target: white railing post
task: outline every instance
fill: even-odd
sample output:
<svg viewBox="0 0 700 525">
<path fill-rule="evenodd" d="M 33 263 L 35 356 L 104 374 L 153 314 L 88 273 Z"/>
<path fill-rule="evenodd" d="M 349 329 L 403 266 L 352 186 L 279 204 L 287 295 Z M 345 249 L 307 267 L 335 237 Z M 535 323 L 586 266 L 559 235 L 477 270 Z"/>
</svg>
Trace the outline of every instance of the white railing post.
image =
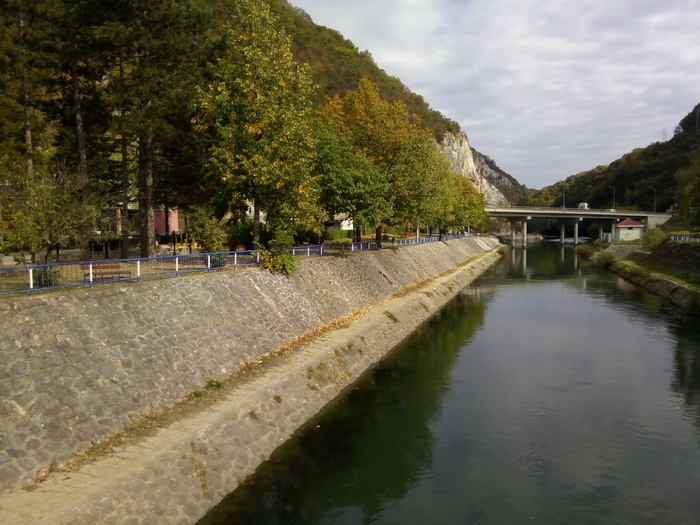
<svg viewBox="0 0 700 525">
<path fill-rule="evenodd" d="M 89 282 L 92 283 L 93 283 L 93 263 L 89 263 Z"/>
<path fill-rule="evenodd" d="M 310 247 L 307 247 L 307 257 L 310 257 Z"/>
<path fill-rule="evenodd" d="M 176 254 L 175 259 L 175 274 L 178 275 L 179 273 L 179 258 Z"/>
<path fill-rule="evenodd" d="M 30 267 L 29 270 L 29 289 L 32 290 L 33 288 L 33 268 Z M 26 262 L 25 263 L 26 265 Z"/>
<path fill-rule="evenodd" d="M 209 254 L 207 254 L 207 269 L 211 269 L 211 255 Z"/>
<path fill-rule="evenodd" d="M 140 279 L 141 275 L 141 260 L 137 260 L 137 279 Z"/>
<path fill-rule="evenodd" d="M 234 268 L 237 267 L 237 252 L 234 252 Z"/>
</svg>

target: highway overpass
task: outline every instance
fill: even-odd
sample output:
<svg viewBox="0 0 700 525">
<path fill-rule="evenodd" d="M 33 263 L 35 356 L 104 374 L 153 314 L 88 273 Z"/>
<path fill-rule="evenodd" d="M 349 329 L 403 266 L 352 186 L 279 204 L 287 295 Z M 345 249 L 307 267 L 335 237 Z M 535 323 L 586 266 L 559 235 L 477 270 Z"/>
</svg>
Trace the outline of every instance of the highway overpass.
<svg viewBox="0 0 700 525">
<path fill-rule="evenodd" d="M 560 237 L 563 244 L 566 224 L 574 224 L 574 244 L 578 244 L 578 224 L 585 220 L 599 222 L 600 237 L 603 236 L 604 224 L 609 221 L 611 231 L 614 224 L 626 218 L 632 218 L 644 224 L 646 230 L 665 223 L 673 216 L 669 213 L 659 213 L 655 212 L 607 209 L 582 209 L 576 208 L 554 207 L 486 206 L 485 210 L 490 218 L 505 218 L 512 223 L 518 222 L 522 223 L 522 244 L 527 245 L 527 227 L 528 221 L 538 218 L 556 220 L 560 226 Z M 511 240 L 515 243 L 515 231 L 511 227 Z"/>
</svg>

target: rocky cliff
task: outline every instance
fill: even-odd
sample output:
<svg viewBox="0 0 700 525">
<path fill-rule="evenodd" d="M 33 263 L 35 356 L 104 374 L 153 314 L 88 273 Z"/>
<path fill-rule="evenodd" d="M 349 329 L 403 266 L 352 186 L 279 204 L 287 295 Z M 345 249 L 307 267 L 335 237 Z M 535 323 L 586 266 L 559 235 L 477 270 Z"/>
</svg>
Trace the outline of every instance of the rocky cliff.
<svg viewBox="0 0 700 525">
<path fill-rule="evenodd" d="M 456 134 L 446 133 L 438 146 L 442 152 L 450 161 L 457 172 L 470 179 L 484 197 L 486 204 L 495 205 L 511 203 L 515 204 L 519 193 L 523 187 L 509 175 L 499 169 L 491 159 L 471 148 L 466 134 L 462 133 Z"/>
</svg>

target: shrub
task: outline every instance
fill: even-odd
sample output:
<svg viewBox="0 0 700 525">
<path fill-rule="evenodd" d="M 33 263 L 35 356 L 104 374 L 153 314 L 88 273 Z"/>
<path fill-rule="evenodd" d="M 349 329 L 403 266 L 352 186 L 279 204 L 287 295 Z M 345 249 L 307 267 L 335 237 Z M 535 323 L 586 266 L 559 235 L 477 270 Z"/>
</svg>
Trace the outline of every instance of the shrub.
<svg viewBox="0 0 700 525">
<path fill-rule="evenodd" d="M 253 248 L 253 232 L 252 234 L 253 224 L 251 220 L 241 220 L 229 223 L 226 228 L 226 234 L 229 245 L 234 249 L 240 245 L 248 249 Z M 260 225 L 259 235 L 261 244 L 268 246 L 275 235 L 269 224 L 265 223 Z"/>
<path fill-rule="evenodd" d="M 297 256 L 293 256 L 288 250 L 280 249 L 266 250 L 262 248 L 255 250 L 259 253 L 263 261 L 261 266 L 273 273 L 278 273 L 286 275 L 291 275 L 296 271 L 298 262 L 301 259 Z"/>
<path fill-rule="evenodd" d="M 34 288 L 44 288 L 58 286 L 59 284 L 59 279 L 60 271 L 58 267 L 46 266 L 48 267 L 36 267 L 33 271 L 33 284 Z"/>
<path fill-rule="evenodd" d="M 210 256 L 210 264 L 211 268 L 221 268 L 227 265 L 227 254 L 223 253 L 218 253 Z"/>
<path fill-rule="evenodd" d="M 611 267 L 615 262 L 615 255 L 611 252 L 607 251 L 599 254 L 595 260 L 596 265 L 607 269 Z"/>
<path fill-rule="evenodd" d="M 666 235 L 660 227 L 656 227 L 645 232 L 642 239 L 644 247 L 648 250 L 652 250 L 662 244 L 666 239 Z"/>
<path fill-rule="evenodd" d="M 202 208 L 195 211 L 190 217 L 189 232 L 193 238 L 202 245 L 205 251 L 210 252 L 217 252 L 222 251 L 225 238 L 225 232 L 221 221 L 217 220 L 212 209 L 206 208 Z"/>
<path fill-rule="evenodd" d="M 327 241 L 332 241 L 340 239 L 352 239 L 353 235 L 353 230 L 329 230 L 325 232 L 325 236 Z"/>
</svg>

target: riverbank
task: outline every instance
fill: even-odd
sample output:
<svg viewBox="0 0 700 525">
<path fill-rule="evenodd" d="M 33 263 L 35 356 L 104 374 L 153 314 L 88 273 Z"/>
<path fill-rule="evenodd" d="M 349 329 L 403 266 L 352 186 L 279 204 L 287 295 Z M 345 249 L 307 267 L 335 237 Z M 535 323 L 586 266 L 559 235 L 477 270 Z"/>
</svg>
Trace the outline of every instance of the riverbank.
<svg viewBox="0 0 700 525">
<path fill-rule="evenodd" d="M 239 484 L 285 440 L 498 258 L 496 240 L 471 238 L 354 256 L 305 261 L 298 273 L 288 279 L 257 270 L 223 273 L 219 279 L 202 276 L 77 293 L 71 302 L 53 295 L 2 302 L 3 320 L 24 318 L 24 323 L 8 323 L 0 345 L 24 358 L 3 367 L 16 373 L 12 379 L 51 385 L 52 390 L 27 403 L 27 389 L 3 401 L 4 417 L 17 428 L 3 437 L 7 445 L 24 444 L 27 450 L 7 446 L 20 457 L 13 463 L 5 461 L 0 469 L 30 463 L 32 446 L 46 456 L 51 440 L 73 443 L 90 428 L 104 429 L 108 421 L 121 427 L 181 392 L 172 402 L 218 384 L 223 371 L 261 362 L 289 341 L 343 318 L 343 327 L 330 330 L 231 391 L 212 398 L 210 405 L 179 421 L 150 433 L 134 444 L 110 447 L 108 456 L 69 471 L 55 460 L 31 491 L 16 491 L 0 498 L 0 521 L 11 523 L 192 523 Z M 111 348 L 92 352 L 93 366 L 62 363 L 49 373 L 47 360 L 87 353 L 86 344 L 107 346 Z M 101 304 L 116 313 L 110 325 L 104 318 L 94 332 L 73 333 L 76 321 L 89 325 L 98 319 Z M 44 348 L 43 362 L 26 356 L 47 345 L 51 330 L 39 328 L 42 322 L 66 327 L 55 332 L 52 348 Z M 82 367 L 92 368 L 93 382 L 71 377 L 75 394 L 62 392 L 65 381 Z M 61 307 L 80 314 L 51 319 L 46 310 L 56 313 Z M 145 328 L 147 342 L 126 331 L 128 326 Z M 36 437 L 18 427 L 31 425 L 34 417 Z M 80 403 L 67 404 L 81 393 Z M 45 404 L 47 410 L 37 416 L 37 409 Z M 155 304 L 161 317 L 151 310 Z"/>
<path fill-rule="evenodd" d="M 669 300 L 675 305 L 696 315 L 700 315 L 700 244 L 684 242 L 667 241 L 650 252 L 642 252 L 640 246 L 620 245 L 613 245 L 593 257 L 594 262 L 610 253 L 614 259 L 610 268 L 616 273 L 628 280 L 656 294 Z"/>
</svg>

